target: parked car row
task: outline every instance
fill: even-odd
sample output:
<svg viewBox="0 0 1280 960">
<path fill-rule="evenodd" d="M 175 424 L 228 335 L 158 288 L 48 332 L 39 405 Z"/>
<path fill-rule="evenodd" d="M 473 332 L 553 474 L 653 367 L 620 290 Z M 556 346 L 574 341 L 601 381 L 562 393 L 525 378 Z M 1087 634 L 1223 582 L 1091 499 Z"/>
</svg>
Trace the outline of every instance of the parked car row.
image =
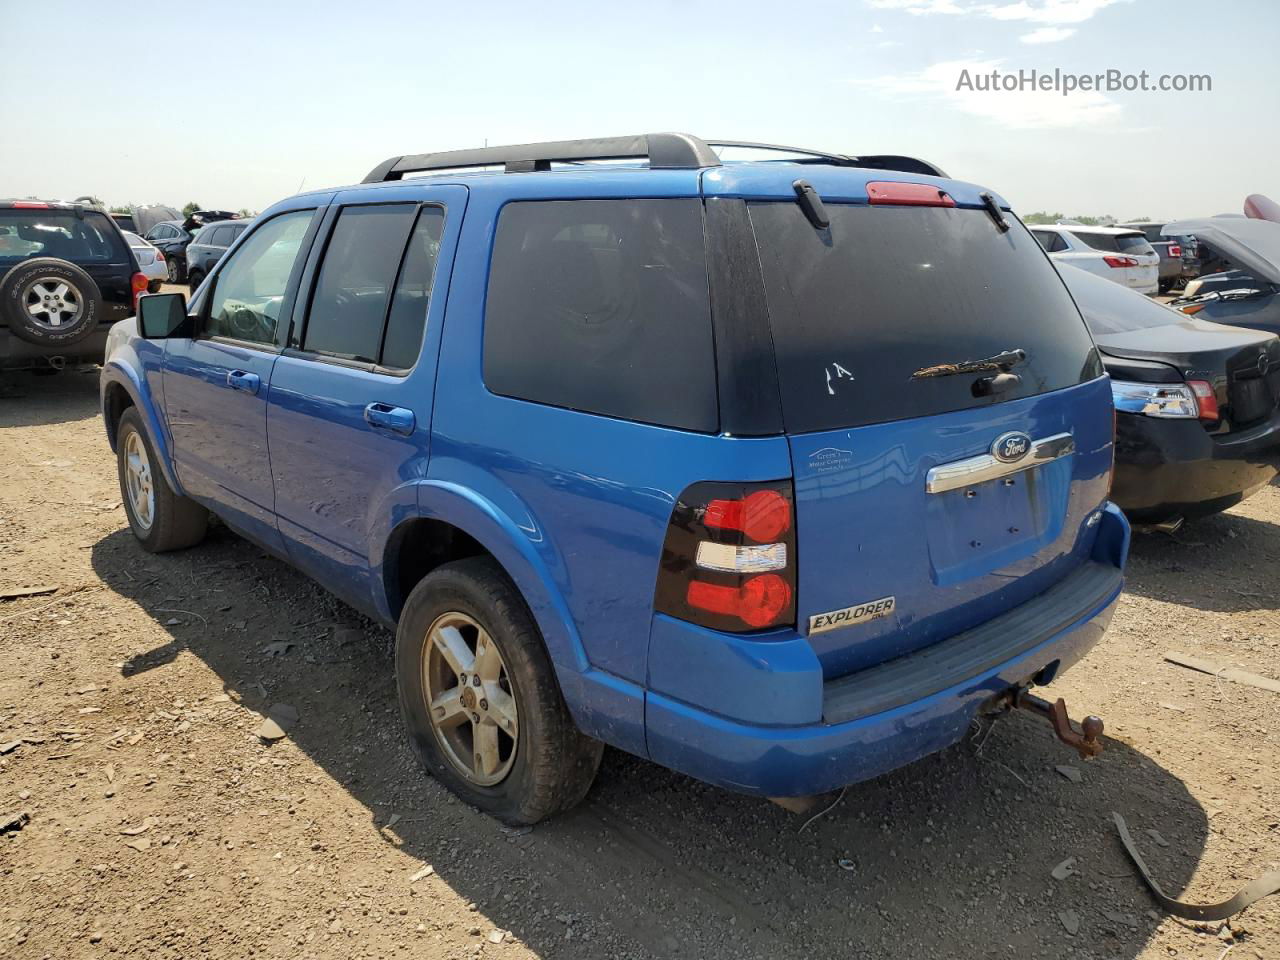
<svg viewBox="0 0 1280 960">
<path fill-rule="evenodd" d="M 401 713 L 422 765 L 467 801 L 511 823 L 532 823 L 572 806 L 588 791 L 605 742 L 729 789 L 771 797 L 810 795 L 884 772 L 956 742 L 976 715 L 1025 708 L 1048 717 L 1056 708 L 1032 694 L 1079 660 L 1103 633 L 1122 587 L 1130 528 L 1116 501 L 1139 522 L 1165 526 L 1233 504 L 1276 475 L 1280 422 L 1280 340 L 1268 333 L 1220 326 L 1152 302 L 1162 261 L 1141 229 L 1026 226 L 996 193 L 950 179 L 927 161 L 785 149 L 791 160 L 722 163 L 714 144 L 678 134 L 393 157 L 355 186 L 290 197 L 249 223 L 208 226 L 185 251 L 193 292 L 143 297 L 137 318 L 113 329 L 102 377 L 102 408 L 131 530 L 147 551 L 195 546 L 213 516 L 394 630 Z M 1101 749 L 1096 717 L 1076 729 L 1058 714 L 1057 735 L 1085 754 Z"/>
</svg>

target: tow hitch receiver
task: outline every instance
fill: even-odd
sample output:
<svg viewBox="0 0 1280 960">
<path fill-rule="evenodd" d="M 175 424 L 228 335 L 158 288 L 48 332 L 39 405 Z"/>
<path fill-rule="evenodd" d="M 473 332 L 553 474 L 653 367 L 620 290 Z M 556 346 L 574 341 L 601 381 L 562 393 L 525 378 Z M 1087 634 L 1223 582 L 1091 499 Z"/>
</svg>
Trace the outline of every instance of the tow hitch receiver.
<svg viewBox="0 0 1280 960">
<path fill-rule="evenodd" d="M 1077 750 L 1082 759 L 1088 759 L 1102 753 L 1103 745 L 1100 739 L 1105 728 L 1101 718 L 1091 715 L 1085 717 L 1078 731 L 1069 717 L 1064 699 L 1059 698 L 1052 703 L 1030 693 L 1028 687 L 1020 687 L 1005 693 L 1004 698 L 1007 707 L 1024 709 L 1047 719 L 1053 728 L 1056 735 L 1063 743 Z"/>
</svg>

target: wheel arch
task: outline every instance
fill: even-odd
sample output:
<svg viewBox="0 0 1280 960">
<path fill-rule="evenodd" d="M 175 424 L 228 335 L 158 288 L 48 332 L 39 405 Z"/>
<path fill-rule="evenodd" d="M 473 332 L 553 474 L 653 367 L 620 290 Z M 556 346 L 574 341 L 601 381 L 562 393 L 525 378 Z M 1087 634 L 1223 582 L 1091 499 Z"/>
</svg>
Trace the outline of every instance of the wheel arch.
<svg viewBox="0 0 1280 960">
<path fill-rule="evenodd" d="M 100 402 L 109 446 L 114 453 L 117 449 L 119 420 L 130 407 L 138 410 L 149 441 L 159 460 L 159 467 L 166 481 L 176 494 L 184 495 L 173 468 L 166 434 L 155 410 L 150 391 L 132 367 L 113 357 L 104 365 L 100 383 Z"/>
<path fill-rule="evenodd" d="M 389 531 L 377 553 L 383 604 L 393 622 L 397 620 L 407 595 L 422 578 L 442 563 L 469 556 L 488 555 L 499 565 L 528 605 L 558 672 L 565 669 L 583 674 L 590 666 L 568 607 L 528 534 L 486 497 L 459 485 L 435 481 L 417 483 L 417 510 L 399 520 Z"/>
</svg>

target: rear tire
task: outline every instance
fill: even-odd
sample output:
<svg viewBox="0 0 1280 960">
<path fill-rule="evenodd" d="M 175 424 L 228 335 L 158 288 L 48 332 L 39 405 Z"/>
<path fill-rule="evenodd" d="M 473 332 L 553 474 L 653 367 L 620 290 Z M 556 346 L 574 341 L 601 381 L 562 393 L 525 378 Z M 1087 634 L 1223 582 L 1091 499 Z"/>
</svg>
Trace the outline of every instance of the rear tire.
<svg viewBox="0 0 1280 960">
<path fill-rule="evenodd" d="M 485 556 L 450 562 L 429 573 L 412 591 L 401 615 L 396 640 L 396 674 L 401 711 L 413 749 L 426 769 L 464 801 L 509 824 L 530 825 L 575 805 L 587 794 L 599 766 L 604 745 L 579 733 L 566 706 L 539 631 L 521 595 L 495 561 Z M 492 728 L 494 764 L 482 764 L 480 743 L 487 727 Z M 501 728 L 509 722 L 518 732 L 511 738 Z"/>
<path fill-rule="evenodd" d="M 179 284 L 185 281 L 185 271 L 183 265 L 174 257 L 171 256 L 166 259 L 166 267 L 168 274 L 168 282 L 172 284 Z"/>
<path fill-rule="evenodd" d="M 120 418 L 116 434 L 118 471 L 122 499 L 131 530 L 145 550 L 155 553 L 187 548 L 200 542 L 205 536 L 208 524 L 208 512 L 194 501 L 176 494 L 168 484 L 158 465 L 159 461 L 143 428 L 142 419 L 136 407 L 129 407 Z"/>
</svg>

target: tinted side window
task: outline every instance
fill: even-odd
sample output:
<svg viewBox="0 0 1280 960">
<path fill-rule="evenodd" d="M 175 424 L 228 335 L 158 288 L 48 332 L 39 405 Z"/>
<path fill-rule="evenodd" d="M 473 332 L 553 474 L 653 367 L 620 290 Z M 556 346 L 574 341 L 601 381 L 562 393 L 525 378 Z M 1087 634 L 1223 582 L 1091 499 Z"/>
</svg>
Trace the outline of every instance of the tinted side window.
<svg viewBox="0 0 1280 960">
<path fill-rule="evenodd" d="M 383 324 L 399 264 L 416 210 L 416 204 L 399 204 L 345 207 L 340 213 L 330 238 L 320 270 L 309 312 L 302 344 L 304 350 L 355 360 L 377 362 Z"/>
<path fill-rule="evenodd" d="M 283 214 L 261 225 L 234 254 L 224 261 L 212 291 L 205 329 L 209 336 L 223 336 L 258 343 L 273 343 L 281 307 L 302 242 L 315 212 L 307 210 Z"/>
<path fill-rule="evenodd" d="M 408 369 L 416 363 L 421 345 L 444 224 L 444 209 L 439 207 L 427 206 L 422 208 L 406 251 L 387 320 L 380 363 L 389 368 Z"/>
<path fill-rule="evenodd" d="M 508 204 L 500 215 L 490 272 L 484 328 L 484 376 L 488 388 L 502 395 L 624 419 L 708 432 L 718 428 L 717 391 L 700 202 L 691 198 L 521 202 Z"/>
<path fill-rule="evenodd" d="M 219 227 L 213 229 L 211 233 L 207 238 L 203 232 L 200 237 L 200 242 L 213 246 L 228 247 L 232 240 L 232 229 L 229 227 Z"/>
</svg>

